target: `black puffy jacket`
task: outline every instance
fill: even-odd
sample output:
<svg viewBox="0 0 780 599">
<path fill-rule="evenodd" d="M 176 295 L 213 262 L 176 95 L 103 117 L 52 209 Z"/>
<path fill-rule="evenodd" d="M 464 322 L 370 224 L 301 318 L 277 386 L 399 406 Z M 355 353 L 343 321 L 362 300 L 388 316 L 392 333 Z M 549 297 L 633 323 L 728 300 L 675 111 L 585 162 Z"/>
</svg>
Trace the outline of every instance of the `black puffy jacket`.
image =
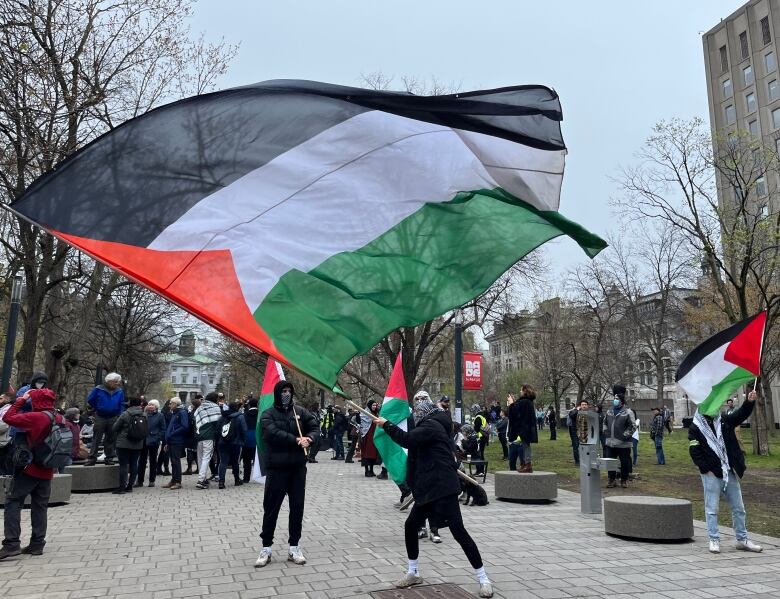
<svg viewBox="0 0 780 599">
<path fill-rule="evenodd" d="M 411 487 L 416 504 L 423 505 L 444 497 L 461 493 L 451 436 L 452 421 L 445 412 L 438 411 L 420 421 L 412 430 L 407 432 L 390 422 L 386 422 L 383 428 L 396 443 L 408 449 L 407 476 L 407 484 Z"/>
<path fill-rule="evenodd" d="M 536 412 L 533 400 L 527 397 L 523 397 L 508 407 L 507 411 L 508 423 L 507 439 L 513 443 L 518 436 L 525 443 L 538 443 Z"/>
<path fill-rule="evenodd" d="M 730 467 L 741 479 L 746 469 L 745 459 L 736 437 L 735 429 L 751 415 L 755 405 L 754 401 L 744 401 L 741 407 L 728 414 L 722 413 L 721 418 L 721 429 Z M 690 454 L 693 461 L 703 475 L 711 471 L 717 478 L 723 478 L 723 474 L 720 460 L 714 451 L 709 446 L 704 435 L 693 422 L 689 427 Z M 705 420 L 711 422 L 711 418 L 705 416 Z"/>
<path fill-rule="evenodd" d="M 307 459 L 303 449 L 297 444 L 298 432 L 292 407 L 284 408 L 281 401 L 281 392 L 283 388 L 288 387 L 294 392 L 292 384 L 287 381 L 280 381 L 274 388 L 274 405 L 263 412 L 261 418 L 262 437 L 265 446 L 264 457 L 265 466 L 269 469 L 305 466 Z M 294 410 L 299 420 L 303 436 L 312 438 L 312 446 L 316 445 L 319 435 L 318 425 L 313 415 L 303 408 L 296 405 Z"/>
</svg>

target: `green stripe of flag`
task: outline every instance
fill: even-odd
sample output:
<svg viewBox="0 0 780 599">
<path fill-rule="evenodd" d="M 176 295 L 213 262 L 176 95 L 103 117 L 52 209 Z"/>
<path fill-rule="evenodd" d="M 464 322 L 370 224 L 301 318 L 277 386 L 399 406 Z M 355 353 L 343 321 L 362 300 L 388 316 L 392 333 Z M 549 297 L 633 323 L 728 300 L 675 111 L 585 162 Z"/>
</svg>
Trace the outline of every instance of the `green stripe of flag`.
<svg viewBox="0 0 780 599">
<path fill-rule="evenodd" d="M 405 450 L 391 439 L 383 429 L 377 428 L 374 434 L 374 442 L 386 468 L 392 480 L 399 484 L 405 482 L 407 471 L 407 455 Z M 404 423 L 411 413 L 408 401 L 397 399 L 385 398 L 382 406 L 379 415 L 394 424 Z"/>
<path fill-rule="evenodd" d="M 704 401 L 698 406 L 698 410 L 701 414 L 713 417 L 717 416 L 720 409 L 727 399 L 735 393 L 741 386 L 753 381 L 756 376 L 745 369 L 737 367 L 728 375 L 718 383 L 713 386 L 711 391 Z"/>
<path fill-rule="evenodd" d="M 283 275 L 254 313 L 255 318 L 272 339 L 282 354 L 319 381 L 334 380 L 342 367 L 353 355 L 366 352 L 377 342 L 377 331 L 389 332 L 401 326 L 412 326 L 433 318 L 468 301 L 485 290 L 504 272 L 521 258 L 547 241 L 564 234 L 571 236 L 591 257 L 606 246 L 606 242 L 556 212 L 539 210 L 498 188 L 461 193 L 448 202 L 428 204 L 358 250 L 336 254 L 309 272 L 291 271 Z M 333 235 L 349 235 L 350 222 L 344 222 L 344 231 L 334 231 Z"/>
</svg>

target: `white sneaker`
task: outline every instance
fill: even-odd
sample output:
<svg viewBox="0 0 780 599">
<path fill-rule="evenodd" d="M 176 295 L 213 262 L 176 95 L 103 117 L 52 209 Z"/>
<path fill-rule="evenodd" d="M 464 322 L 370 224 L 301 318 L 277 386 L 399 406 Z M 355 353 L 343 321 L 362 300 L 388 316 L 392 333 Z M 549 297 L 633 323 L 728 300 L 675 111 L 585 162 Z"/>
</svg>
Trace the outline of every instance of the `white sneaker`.
<svg viewBox="0 0 780 599">
<path fill-rule="evenodd" d="M 479 598 L 489 598 L 493 597 L 493 590 L 491 581 L 484 583 L 480 583 Z"/>
<path fill-rule="evenodd" d="M 719 540 L 712 540 L 712 538 L 709 542 L 709 551 L 712 553 L 716 554 L 720 553 L 720 547 Z"/>
<path fill-rule="evenodd" d="M 393 584 L 397 588 L 407 588 L 416 585 L 422 584 L 424 579 L 417 574 L 412 574 L 408 573 L 402 578 Z"/>
<path fill-rule="evenodd" d="M 747 539 L 743 541 L 737 540 L 736 545 L 736 549 L 740 550 L 752 552 L 762 552 L 762 547 L 756 544 L 751 541 Z"/>
<path fill-rule="evenodd" d="M 428 533 L 427 532 L 427 528 L 423 527 L 418 531 L 418 539 L 422 539 L 426 537 Z"/>
<path fill-rule="evenodd" d="M 271 562 L 272 553 L 270 548 L 263 547 L 254 565 L 255 568 L 263 567 L 267 565 L 270 560 Z"/>
<path fill-rule="evenodd" d="M 432 542 L 437 544 L 442 542 L 440 537 L 438 534 L 430 533 L 429 538 Z"/>
<path fill-rule="evenodd" d="M 294 562 L 295 564 L 302 565 L 306 563 L 306 559 L 302 552 L 302 550 L 298 547 L 294 548 L 290 548 L 288 555 L 288 561 Z"/>
</svg>

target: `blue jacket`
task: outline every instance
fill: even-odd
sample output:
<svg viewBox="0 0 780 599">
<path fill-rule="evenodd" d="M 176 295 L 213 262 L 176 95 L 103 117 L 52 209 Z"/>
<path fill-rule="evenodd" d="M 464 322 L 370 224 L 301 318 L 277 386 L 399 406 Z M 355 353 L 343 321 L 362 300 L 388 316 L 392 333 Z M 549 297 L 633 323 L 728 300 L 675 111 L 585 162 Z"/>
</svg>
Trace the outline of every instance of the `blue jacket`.
<svg viewBox="0 0 780 599">
<path fill-rule="evenodd" d="M 166 443 L 170 445 L 184 445 L 188 442 L 189 419 L 187 409 L 180 407 L 172 412 L 171 418 L 166 431 L 165 436 Z"/>
<path fill-rule="evenodd" d="M 120 415 L 124 410 L 125 399 L 123 390 L 120 388 L 111 391 L 102 385 L 94 387 L 87 399 L 88 405 L 96 411 L 97 415 L 103 418 L 110 418 Z"/>
<path fill-rule="evenodd" d="M 149 430 L 145 443 L 148 447 L 165 441 L 166 433 L 166 424 L 164 415 L 158 411 L 153 413 L 149 412 L 146 412 Z"/>
</svg>

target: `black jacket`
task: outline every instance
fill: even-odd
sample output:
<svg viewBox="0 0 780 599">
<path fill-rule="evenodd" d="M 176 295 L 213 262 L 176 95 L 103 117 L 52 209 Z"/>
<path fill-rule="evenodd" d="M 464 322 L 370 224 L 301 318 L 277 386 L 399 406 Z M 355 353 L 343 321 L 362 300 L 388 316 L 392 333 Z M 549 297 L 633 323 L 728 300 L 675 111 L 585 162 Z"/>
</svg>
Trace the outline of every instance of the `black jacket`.
<svg viewBox="0 0 780 599">
<path fill-rule="evenodd" d="M 735 434 L 735 429 L 750 416 L 754 408 L 755 402 L 745 401 L 740 407 L 729 414 L 721 414 L 721 428 L 730 467 L 741 479 L 744 474 L 746 467 L 744 455 L 741 450 Z M 711 471 L 717 478 L 723 478 L 723 474 L 720 459 L 709 446 L 703 434 L 695 424 L 691 423 L 689 430 L 689 452 L 694 463 L 703 475 Z M 712 421 L 710 417 L 704 416 L 705 420 Z"/>
<path fill-rule="evenodd" d="M 407 476 L 407 483 L 412 489 L 414 499 L 417 504 L 424 505 L 438 499 L 460 493 L 460 487 L 453 450 L 453 443 L 450 436 L 451 420 L 445 412 L 436 412 L 420 421 L 409 433 L 387 421 L 383 428 L 396 443 L 408 449 Z"/>
<path fill-rule="evenodd" d="M 525 443 L 537 443 L 538 439 L 536 413 L 533 400 L 526 398 L 522 398 L 508 407 L 508 418 L 509 422 L 507 436 L 508 441 L 513 442 L 519 437 Z"/>
<path fill-rule="evenodd" d="M 263 412 L 261 418 L 262 437 L 265 445 L 264 458 L 265 466 L 269 469 L 305 466 L 307 459 L 303 449 L 297 444 L 298 431 L 292 408 L 283 408 L 281 400 L 281 392 L 284 387 L 294 388 L 288 381 L 280 381 L 274 388 L 274 405 Z M 318 442 L 319 432 L 317 423 L 313 415 L 303 408 L 295 405 L 295 413 L 300 420 L 300 425 L 303 436 L 311 438 L 313 447 Z"/>
</svg>

